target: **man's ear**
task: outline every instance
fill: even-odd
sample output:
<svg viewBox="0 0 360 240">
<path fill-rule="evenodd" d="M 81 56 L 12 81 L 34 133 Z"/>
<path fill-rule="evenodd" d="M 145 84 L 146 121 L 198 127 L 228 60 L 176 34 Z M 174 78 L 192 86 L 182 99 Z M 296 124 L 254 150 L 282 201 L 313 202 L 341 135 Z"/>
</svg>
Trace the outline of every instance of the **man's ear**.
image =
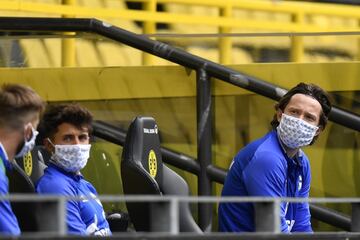
<svg viewBox="0 0 360 240">
<path fill-rule="evenodd" d="M 321 126 L 320 125 L 317 131 L 316 130 L 315 136 L 317 136 L 323 131 L 323 127 Z"/>
<path fill-rule="evenodd" d="M 32 128 L 33 128 L 31 123 L 27 123 L 29 124 L 26 124 L 25 128 L 24 132 L 25 130 L 25 136 L 26 140 L 30 140 L 32 136 Z"/>
<path fill-rule="evenodd" d="M 53 154 L 55 150 L 53 144 L 52 145 L 49 138 L 44 138 L 43 143 L 44 146 L 47 151 L 52 154 L 52 152 Z"/>
<path fill-rule="evenodd" d="M 276 112 L 278 122 L 280 122 L 281 118 L 283 112 L 282 112 L 279 108 Z"/>
</svg>

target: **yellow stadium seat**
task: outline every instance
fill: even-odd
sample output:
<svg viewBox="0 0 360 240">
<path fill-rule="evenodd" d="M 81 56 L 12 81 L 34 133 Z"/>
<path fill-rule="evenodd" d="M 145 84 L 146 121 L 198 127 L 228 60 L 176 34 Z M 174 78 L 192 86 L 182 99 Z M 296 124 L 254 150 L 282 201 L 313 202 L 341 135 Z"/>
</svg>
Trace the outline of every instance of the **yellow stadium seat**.
<svg viewBox="0 0 360 240">
<path fill-rule="evenodd" d="M 106 66 L 137 66 L 142 64 L 141 50 L 134 49 L 128 46 L 119 44 L 119 43 L 107 41 L 99 41 L 95 44 L 98 49 L 100 55 L 103 60 L 103 65 Z"/>
<path fill-rule="evenodd" d="M 121 19 L 121 15 L 119 13 L 119 18 L 113 19 L 104 19 L 107 21 L 112 24 L 116 26 L 135 33 L 141 33 L 142 31 L 135 23 L 134 21 L 129 20 Z M 122 9 L 127 9 L 127 7 L 124 1 L 116 0 L 102 0 L 103 6 L 104 8 L 113 9 L 117 9 L 121 10 Z"/>
<path fill-rule="evenodd" d="M 196 16 L 218 16 L 219 12 L 218 8 L 214 7 L 201 6 L 187 5 L 182 5 L 173 3 L 169 3 L 165 5 L 165 11 L 171 13 L 176 14 Z M 194 24 L 184 24 L 178 23 L 180 24 L 171 24 L 171 29 L 173 33 L 216 33 L 218 32 L 218 28 L 214 26 Z"/>
<path fill-rule="evenodd" d="M 61 47 L 59 39 L 53 38 L 55 39 L 24 39 L 20 41 L 20 46 L 22 47 L 27 65 L 29 67 L 59 67 L 61 59 Z"/>
<path fill-rule="evenodd" d="M 24 55 L 26 65 L 29 67 L 51 67 L 49 57 L 46 52 L 45 50 L 43 41 L 38 39 L 26 39 L 20 41 L 20 46 L 22 47 Z"/>
<path fill-rule="evenodd" d="M 193 54 L 209 60 L 214 62 L 218 62 L 219 60 L 219 53 L 218 49 L 214 48 L 203 47 L 199 46 L 191 46 L 187 48 L 187 51 Z"/>
<path fill-rule="evenodd" d="M 193 47 L 187 47 L 187 51 L 193 54 L 217 63 L 219 62 L 219 50 L 218 48 L 214 48 L 198 47 L 199 46 Z M 232 54 L 232 60 L 231 64 L 243 64 L 252 63 L 253 61 L 251 54 L 242 49 L 237 47 L 233 47 L 231 54 Z"/>
<path fill-rule="evenodd" d="M 325 55 L 321 54 L 305 54 L 304 57 L 304 62 L 315 63 L 322 63 L 331 62 L 331 59 Z"/>
<path fill-rule="evenodd" d="M 77 62 L 77 66 L 82 67 L 91 67 L 104 66 L 104 61 L 100 53 L 96 51 L 95 44 L 93 40 L 87 39 L 77 39 L 76 42 L 76 53 L 77 57 L 76 62 Z"/>
<path fill-rule="evenodd" d="M 55 38 L 45 38 L 44 41 L 44 48 L 50 60 L 50 65 L 54 67 L 58 67 L 61 66 L 61 39 Z"/>
<path fill-rule="evenodd" d="M 232 52 L 232 64 L 244 64 L 253 63 L 253 59 L 251 55 L 251 54 L 246 51 L 242 49 L 237 47 L 233 47 Z"/>
</svg>

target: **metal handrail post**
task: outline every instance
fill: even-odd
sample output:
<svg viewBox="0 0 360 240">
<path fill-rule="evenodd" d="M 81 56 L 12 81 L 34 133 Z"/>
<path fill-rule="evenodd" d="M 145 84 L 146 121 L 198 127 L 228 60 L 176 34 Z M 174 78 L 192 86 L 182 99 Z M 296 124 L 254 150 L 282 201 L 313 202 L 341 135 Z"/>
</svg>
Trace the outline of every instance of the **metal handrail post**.
<svg viewBox="0 0 360 240">
<path fill-rule="evenodd" d="M 59 196 L 57 203 L 57 212 L 59 228 L 58 227 L 59 235 L 62 236 L 63 236 L 67 235 L 67 231 L 66 216 L 66 198 L 63 196 Z"/>
<path fill-rule="evenodd" d="M 211 84 L 210 77 L 206 71 L 205 67 L 198 69 L 196 77 L 197 81 L 197 155 L 200 166 L 200 172 L 198 176 L 198 196 L 211 196 L 212 194 L 211 180 L 207 174 L 207 167 L 211 165 L 212 157 L 211 151 L 212 139 L 212 111 L 211 88 Z M 212 205 L 207 203 L 203 203 L 198 206 L 199 224 L 200 228 L 204 231 L 211 231 L 212 211 Z"/>
<path fill-rule="evenodd" d="M 254 203 L 255 211 L 255 223 L 256 231 L 259 232 L 265 232 L 280 233 L 280 205 L 281 201 L 278 199 L 274 199 L 271 201 Z"/>
<path fill-rule="evenodd" d="M 173 235 L 179 234 L 180 225 L 179 212 L 179 202 L 177 198 L 172 198 L 170 201 L 170 224 L 171 222 L 170 229 L 170 233 Z"/>
</svg>

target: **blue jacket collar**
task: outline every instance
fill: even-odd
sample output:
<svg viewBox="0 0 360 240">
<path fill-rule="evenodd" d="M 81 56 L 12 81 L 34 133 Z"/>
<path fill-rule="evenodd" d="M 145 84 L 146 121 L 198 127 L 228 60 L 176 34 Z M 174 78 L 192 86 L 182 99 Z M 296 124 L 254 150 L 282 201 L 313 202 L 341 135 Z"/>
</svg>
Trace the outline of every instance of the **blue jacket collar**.
<svg viewBox="0 0 360 240">
<path fill-rule="evenodd" d="M 272 134 L 276 137 L 277 140 L 281 149 L 282 149 L 283 153 L 286 158 L 288 162 L 289 164 L 289 162 L 293 164 L 299 164 L 297 165 L 302 166 L 303 164 L 303 156 L 304 154 L 302 150 L 300 148 L 297 153 L 294 157 L 295 158 L 290 158 L 287 154 L 283 143 L 279 137 L 276 130 L 272 130 Z"/>
<path fill-rule="evenodd" d="M 5 149 L 0 141 L 0 159 L 1 157 L 0 164 L 0 170 L 4 172 L 5 172 L 5 168 L 6 169 L 9 171 L 13 170 L 12 169 L 12 165 L 8 158 L 8 156 Z"/>
<path fill-rule="evenodd" d="M 58 166 L 54 163 L 50 161 L 49 166 L 50 167 L 55 169 L 59 172 L 75 180 L 76 181 L 81 181 L 79 180 L 83 179 L 83 177 L 81 173 L 79 173 L 79 174 L 66 171 Z"/>
</svg>

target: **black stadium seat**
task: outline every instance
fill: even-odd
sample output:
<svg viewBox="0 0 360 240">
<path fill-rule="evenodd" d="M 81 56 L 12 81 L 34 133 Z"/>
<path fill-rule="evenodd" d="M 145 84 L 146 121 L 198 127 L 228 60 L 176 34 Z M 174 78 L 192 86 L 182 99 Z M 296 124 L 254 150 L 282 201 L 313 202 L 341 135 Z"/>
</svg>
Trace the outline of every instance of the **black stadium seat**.
<svg viewBox="0 0 360 240">
<path fill-rule="evenodd" d="M 160 143 L 157 125 L 154 119 L 150 117 L 137 117 L 132 122 L 128 130 L 123 150 L 121 166 L 121 172 L 124 194 L 139 195 L 171 195 L 188 196 L 189 192 L 189 188 L 185 180 L 172 170 L 163 164 L 160 149 Z M 126 202 L 127 207 L 131 221 L 137 231 L 152 231 L 150 211 L 150 204 L 143 202 Z M 188 203 L 179 202 L 179 212 L 180 232 L 194 232 L 201 233 L 201 230 L 193 219 Z M 159 210 L 155 214 L 166 214 L 166 211 Z M 155 215 L 152 219 L 156 219 Z"/>
<path fill-rule="evenodd" d="M 46 166 L 43 160 L 42 153 L 45 150 L 40 146 L 36 146 L 30 153 L 26 154 L 23 158 L 19 158 L 12 162 L 13 170 L 11 171 L 6 171 L 9 179 L 9 193 L 28 193 L 35 194 L 35 183 L 43 174 L 44 170 Z M 11 204 L 13 210 L 17 218 L 22 232 L 31 232 L 40 230 L 38 219 L 37 211 L 39 206 L 37 203 L 29 201 L 25 202 L 20 202 L 12 201 Z"/>
<path fill-rule="evenodd" d="M 44 146 L 40 145 L 41 146 L 35 146 L 33 150 L 22 158 L 19 158 L 15 159 L 15 160 L 17 164 L 26 174 L 30 179 L 34 185 L 37 181 L 43 174 L 48 162 L 50 158 L 50 156 L 46 149 L 45 150 Z"/>
</svg>

